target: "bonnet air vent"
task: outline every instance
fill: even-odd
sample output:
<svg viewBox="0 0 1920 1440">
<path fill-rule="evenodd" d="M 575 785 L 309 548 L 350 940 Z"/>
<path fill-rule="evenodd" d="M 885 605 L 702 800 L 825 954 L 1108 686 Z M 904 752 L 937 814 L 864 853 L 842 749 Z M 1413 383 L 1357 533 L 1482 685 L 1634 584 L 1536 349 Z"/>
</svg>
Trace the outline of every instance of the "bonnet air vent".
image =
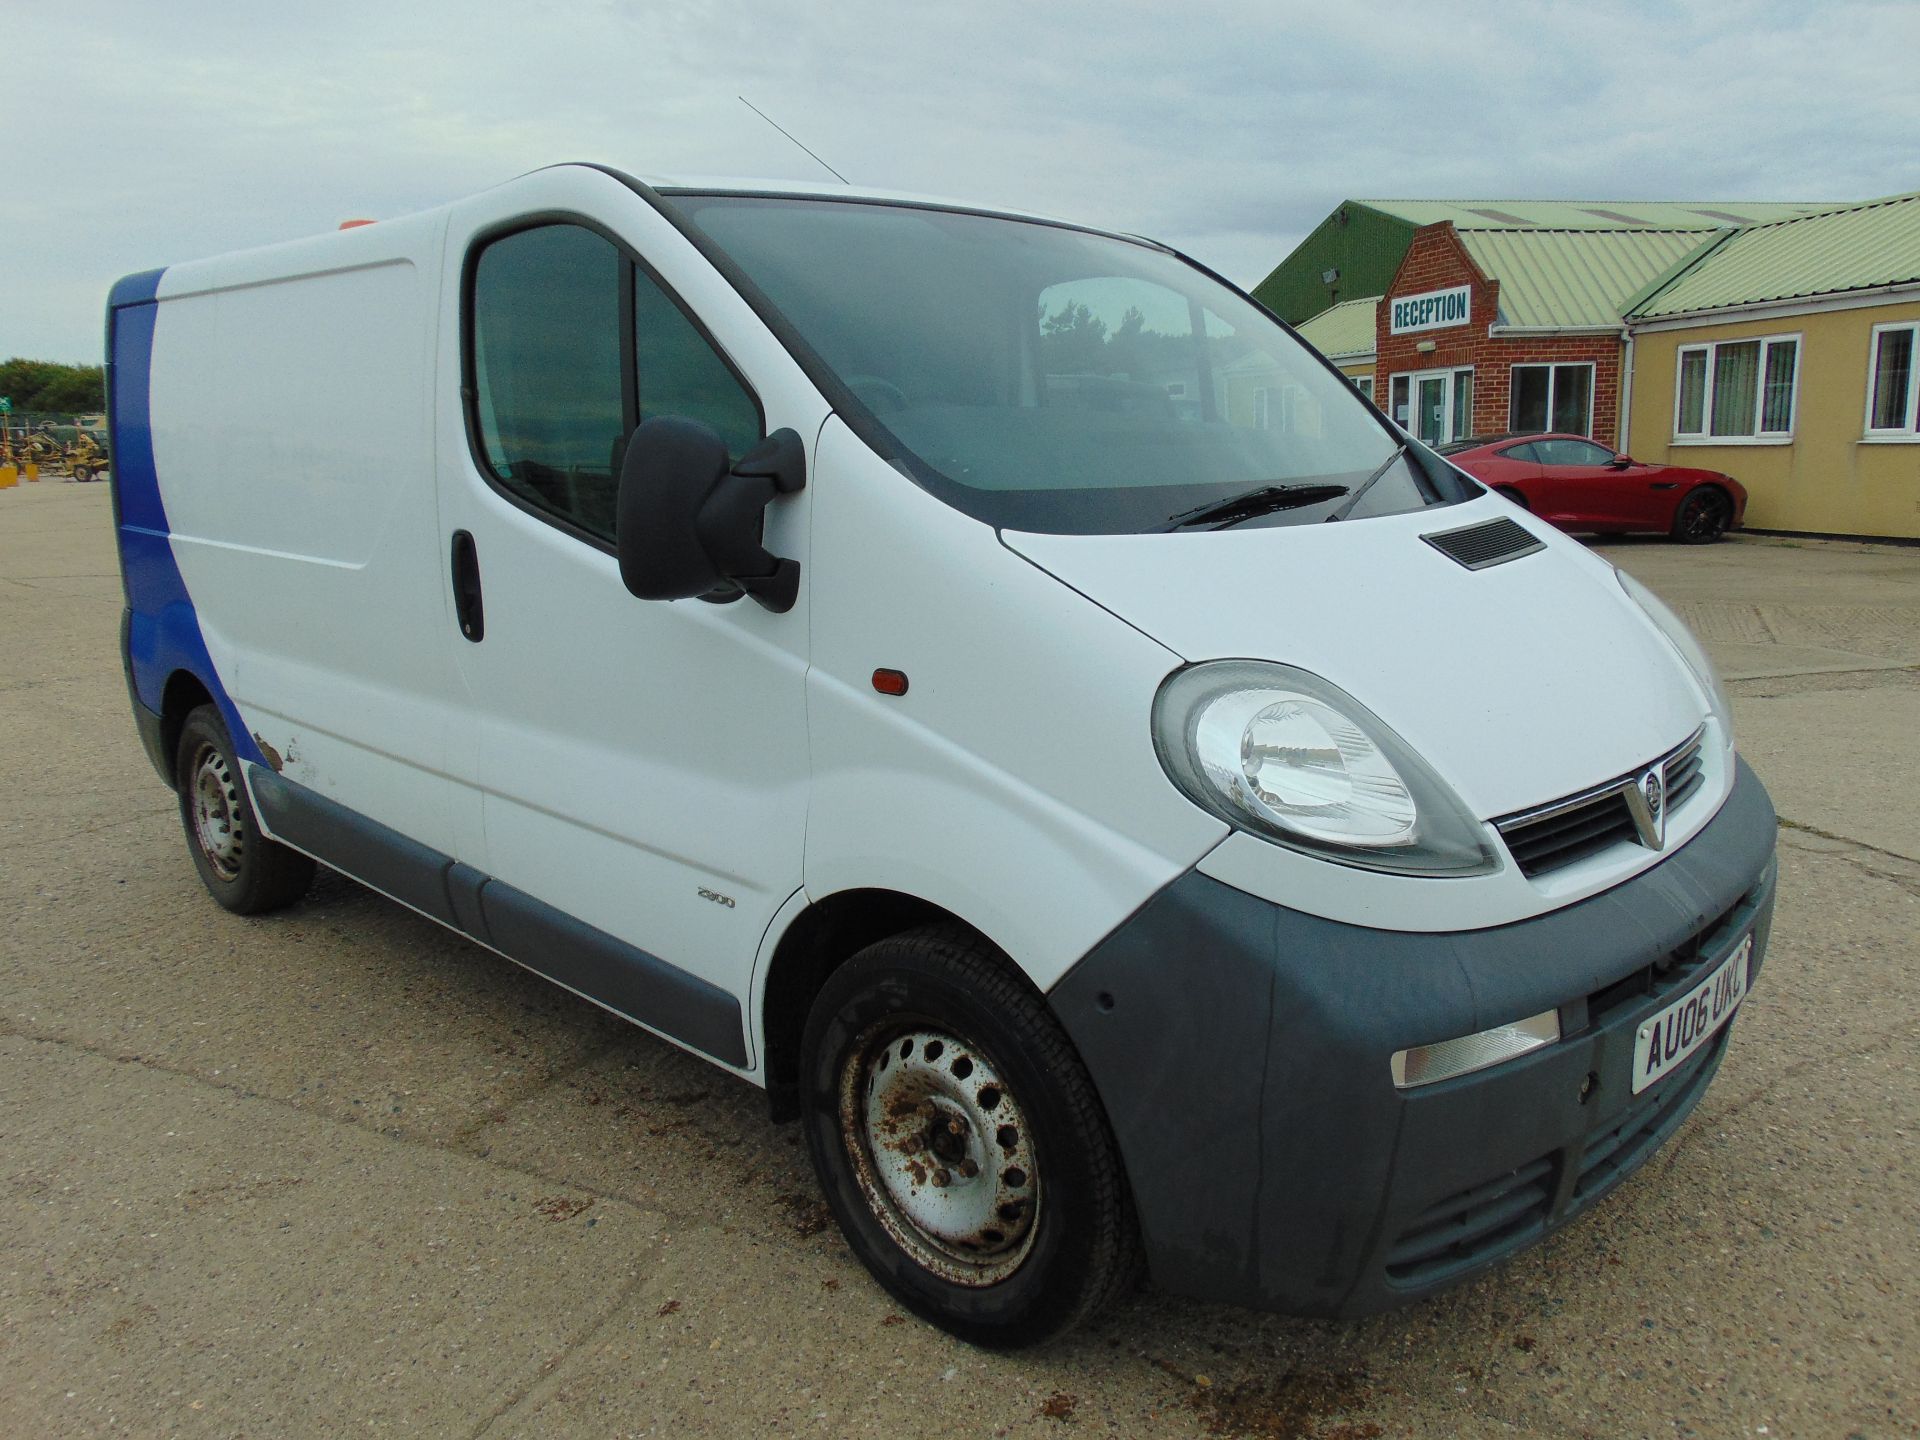
<svg viewBox="0 0 1920 1440">
<path fill-rule="evenodd" d="M 1509 561 L 1545 548 L 1544 543 L 1511 519 L 1502 517 L 1472 526 L 1421 536 L 1424 541 L 1469 570 L 1478 570 Z"/>
</svg>

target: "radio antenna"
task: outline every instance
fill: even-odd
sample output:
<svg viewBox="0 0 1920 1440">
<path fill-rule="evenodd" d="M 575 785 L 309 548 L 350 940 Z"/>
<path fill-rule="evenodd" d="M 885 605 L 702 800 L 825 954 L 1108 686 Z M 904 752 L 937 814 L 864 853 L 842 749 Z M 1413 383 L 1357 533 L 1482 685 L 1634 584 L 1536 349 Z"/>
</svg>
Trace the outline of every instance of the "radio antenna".
<svg viewBox="0 0 1920 1440">
<path fill-rule="evenodd" d="M 843 185 L 850 184 L 844 176 L 813 151 L 742 95 L 737 97 L 741 102 L 829 172 Z"/>
</svg>

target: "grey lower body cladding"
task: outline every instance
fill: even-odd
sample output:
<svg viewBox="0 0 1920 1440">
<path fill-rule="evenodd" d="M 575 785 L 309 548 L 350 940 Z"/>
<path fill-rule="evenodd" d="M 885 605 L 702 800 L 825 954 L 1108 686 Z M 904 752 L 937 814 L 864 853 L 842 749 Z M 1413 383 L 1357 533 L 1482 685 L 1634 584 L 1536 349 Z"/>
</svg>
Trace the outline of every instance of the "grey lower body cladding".
<svg viewBox="0 0 1920 1440">
<path fill-rule="evenodd" d="M 566 987 L 727 1064 L 741 1068 L 747 1061 L 740 1004 L 733 995 L 640 949 L 596 929 L 515 888 L 406 837 L 272 771 L 255 766 L 250 772 L 251 789 L 262 820 L 274 836 Z"/>
<path fill-rule="evenodd" d="M 1771 927 L 1776 819 L 1764 788 L 1741 761 L 1732 794 L 1705 830 L 1654 868 L 1607 892 L 1529 921 L 1472 933 L 1410 934 L 1343 925 L 1279 907 L 1191 872 L 1167 888 L 1066 975 L 1049 997 L 1097 1082 L 1125 1158 L 1154 1278 L 1163 1289 L 1307 1316 L 1373 1313 L 1457 1282 L 1551 1232 L 1597 1200 L 1659 1148 L 1706 1090 L 1732 1026 L 1639 1096 L 1631 1088 L 1635 1030 L 1751 932 L 1750 975 L 1757 976 Z M 1521 1059 L 1417 1090 L 1397 1091 L 1388 1072 L 1393 1051 L 1469 1034 L 1557 1007 L 1564 1038 Z"/>
</svg>

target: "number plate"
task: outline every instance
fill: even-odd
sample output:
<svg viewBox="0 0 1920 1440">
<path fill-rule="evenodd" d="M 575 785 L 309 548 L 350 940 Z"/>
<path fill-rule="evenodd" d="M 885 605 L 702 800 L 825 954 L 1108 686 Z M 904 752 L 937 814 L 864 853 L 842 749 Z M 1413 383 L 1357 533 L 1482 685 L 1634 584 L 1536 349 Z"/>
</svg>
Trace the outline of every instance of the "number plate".
<svg viewBox="0 0 1920 1440">
<path fill-rule="evenodd" d="M 1641 1025 L 1636 1036 L 1631 1092 L 1638 1094 L 1673 1071 L 1725 1025 L 1746 995 L 1753 936 L 1744 937 L 1730 957 L 1676 1000 Z"/>
</svg>

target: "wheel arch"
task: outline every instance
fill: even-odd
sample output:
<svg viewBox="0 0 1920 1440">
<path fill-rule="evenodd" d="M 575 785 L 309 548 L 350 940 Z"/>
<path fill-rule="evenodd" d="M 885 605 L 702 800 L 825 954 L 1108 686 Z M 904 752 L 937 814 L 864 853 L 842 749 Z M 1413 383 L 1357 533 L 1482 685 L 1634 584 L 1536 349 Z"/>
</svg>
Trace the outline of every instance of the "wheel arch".
<svg viewBox="0 0 1920 1440">
<path fill-rule="evenodd" d="M 802 1033 L 813 1001 L 831 973 L 861 950 L 879 940 L 929 924 L 955 924 L 993 944 L 979 929 L 940 905 L 902 892 L 879 887 L 844 890 L 812 901 L 789 922 L 774 945 L 759 998 L 763 1073 L 772 1117 L 783 1122 L 799 1116 L 799 1057 Z"/>
<path fill-rule="evenodd" d="M 177 789 L 179 777 L 174 772 L 181 735 L 187 716 L 202 705 L 218 705 L 211 690 L 195 673 L 183 668 L 171 672 L 162 691 L 161 730 L 162 755 L 166 766 L 165 779 Z"/>
</svg>

